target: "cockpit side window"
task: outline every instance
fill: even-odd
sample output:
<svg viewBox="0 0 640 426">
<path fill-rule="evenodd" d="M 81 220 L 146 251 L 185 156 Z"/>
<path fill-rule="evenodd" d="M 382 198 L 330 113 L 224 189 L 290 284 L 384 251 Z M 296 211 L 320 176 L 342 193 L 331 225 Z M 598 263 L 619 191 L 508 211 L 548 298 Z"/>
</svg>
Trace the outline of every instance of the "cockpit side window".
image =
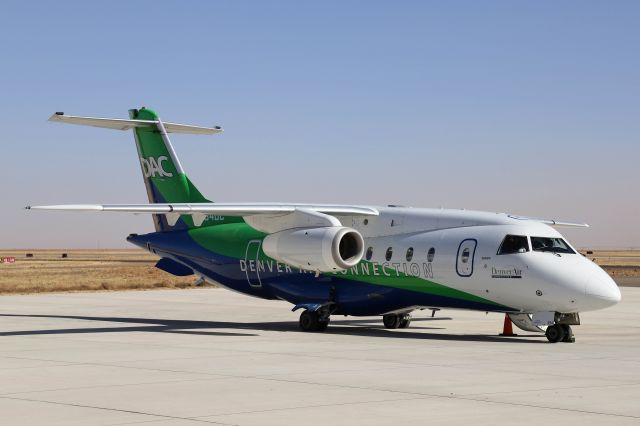
<svg viewBox="0 0 640 426">
<path fill-rule="evenodd" d="M 561 253 L 566 254 L 575 254 L 575 252 L 562 238 L 542 237 L 531 237 L 532 247 L 534 251 L 545 252 Z"/>
<path fill-rule="evenodd" d="M 502 242 L 497 254 L 499 255 L 530 252 L 530 251 L 527 237 L 518 235 L 507 235 Z"/>
</svg>

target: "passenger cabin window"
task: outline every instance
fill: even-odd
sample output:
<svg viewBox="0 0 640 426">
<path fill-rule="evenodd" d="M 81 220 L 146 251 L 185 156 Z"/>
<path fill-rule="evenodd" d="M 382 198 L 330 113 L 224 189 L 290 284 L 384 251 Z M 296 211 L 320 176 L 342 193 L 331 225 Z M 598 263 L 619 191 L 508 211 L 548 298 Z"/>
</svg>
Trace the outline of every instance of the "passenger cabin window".
<svg viewBox="0 0 640 426">
<path fill-rule="evenodd" d="M 428 262 L 432 262 L 434 260 L 435 252 L 435 247 L 434 249 L 433 247 L 429 249 L 427 256 L 427 260 Z"/>
<path fill-rule="evenodd" d="M 368 248 L 366 254 L 366 260 L 371 260 L 373 253 L 373 247 L 371 246 L 369 247 Z"/>
<path fill-rule="evenodd" d="M 575 251 L 569 247 L 569 245 L 561 238 L 539 237 L 531 237 L 531 241 L 532 247 L 534 251 L 545 252 L 561 253 L 566 254 L 575 254 Z"/>
<path fill-rule="evenodd" d="M 526 236 L 512 235 L 507 235 L 504 239 L 498 251 L 498 255 L 510 254 L 519 253 L 524 253 L 530 251 L 527 238 Z"/>
<path fill-rule="evenodd" d="M 393 251 L 392 247 L 389 247 L 386 252 L 385 257 L 386 260 L 389 261 L 391 260 Z"/>
<path fill-rule="evenodd" d="M 413 257 L 413 253 L 414 251 L 412 247 L 409 247 L 406 253 L 406 258 L 407 262 L 411 262 L 411 261 Z"/>
</svg>

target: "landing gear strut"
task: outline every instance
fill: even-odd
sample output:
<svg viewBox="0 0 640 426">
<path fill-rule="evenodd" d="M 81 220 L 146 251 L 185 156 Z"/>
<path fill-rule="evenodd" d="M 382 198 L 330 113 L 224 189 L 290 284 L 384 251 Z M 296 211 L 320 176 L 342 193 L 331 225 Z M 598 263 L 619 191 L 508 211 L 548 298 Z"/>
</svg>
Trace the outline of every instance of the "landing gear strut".
<svg viewBox="0 0 640 426">
<path fill-rule="evenodd" d="M 548 326 L 545 334 L 550 343 L 564 342 L 571 343 L 575 342 L 575 338 L 572 332 L 570 325 L 562 324 L 553 324 L 555 325 Z"/>
<path fill-rule="evenodd" d="M 327 329 L 330 320 L 329 316 L 320 315 L 317 311 L 304 310 L 300 316 L 299 323 L 300 329 L 307 332 L 324 331 Z"/>
<path fill-rule="evenodd" d="M 383 323 L 385 327 L 389 329 L 406 328 L 410 327 L 411 317 L 409 314 L 388 314 L 383 316 Z"/>
</svg>

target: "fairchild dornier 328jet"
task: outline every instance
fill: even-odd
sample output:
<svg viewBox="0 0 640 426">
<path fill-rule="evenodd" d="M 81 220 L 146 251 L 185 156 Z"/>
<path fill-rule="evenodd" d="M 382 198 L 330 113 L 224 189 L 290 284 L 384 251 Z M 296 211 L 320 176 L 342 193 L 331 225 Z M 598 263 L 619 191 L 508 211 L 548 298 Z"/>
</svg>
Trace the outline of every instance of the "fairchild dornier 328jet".
<svg viewBox="0 0 640 426">
<path fill-rule="evenodd" d="M 387 328 L 407 328 L 412 310 L 427 308 L 453 308 L 506 313 L 517 326 L 528 331 L 545 332 L 550 342 L 574 341 L 571 326 L 579 324 L 579 312 L 605 308 L 620 302 L 621 296 L 616 283 L 598 266 L 578 253 L 554 227 L 587 225 L 518 217 L 507 214 L 458 210 L 287 203 L 214 203 L 203 196 L 187 176 L 169 140 L 168 133 L 213 134 L 223 132 L 220 127 L 201 127 L 163 122 L 155 112 L 142 108 L 129 111 L 130 119 L 111 119 L 73 116 L 57 113 L 50 117 L 52 121 L 121 130 L 133 130 L 149 204 L 33 206 L 29 209 L 143 213 L 152 215 L 156 231 L 145 235 L 131 234 L 126 240 L 159 256 L 156 267 L 178 276 L 193 275 L 245 294 L 267 299 L 283 299 L 302 311 L 299 322 L 303 331 L 322 331 L 328 326 L 331 315 L 381 316 Z"/>
</svg>

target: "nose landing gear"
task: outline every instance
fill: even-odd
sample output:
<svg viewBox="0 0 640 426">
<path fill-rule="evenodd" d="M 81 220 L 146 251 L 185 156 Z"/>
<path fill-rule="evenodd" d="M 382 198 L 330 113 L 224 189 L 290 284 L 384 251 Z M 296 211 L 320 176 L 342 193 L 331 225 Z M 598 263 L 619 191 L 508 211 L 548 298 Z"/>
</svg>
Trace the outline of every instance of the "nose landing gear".
<svg viewBox="0 0 640 426">
<path fill-rule="evenodd" d="M 553 324 L 555 325 L 548 326 L 545 334 L 549 342 L 553 343 L 562 342 L 573 343 L 575 342 L 575 338 L 572 332 L 571 326 L 566 324 Z"/>
</svg>

